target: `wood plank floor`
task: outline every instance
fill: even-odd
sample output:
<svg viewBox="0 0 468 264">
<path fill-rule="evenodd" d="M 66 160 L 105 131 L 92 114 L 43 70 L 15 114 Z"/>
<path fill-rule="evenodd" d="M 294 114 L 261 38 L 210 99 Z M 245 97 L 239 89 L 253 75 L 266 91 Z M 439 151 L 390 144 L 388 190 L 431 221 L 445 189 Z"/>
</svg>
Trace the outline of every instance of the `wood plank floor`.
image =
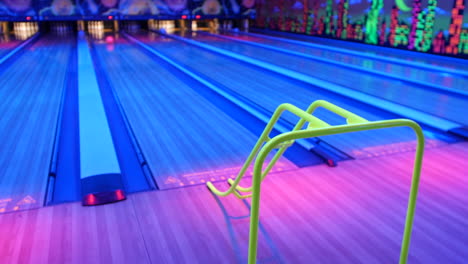
<svg viewBox="0 0 468 264">
<path fill-rule="evenodd" d="M 247 250 L 249 201 L 240 201 L 233 197 L 216 198 L 203 185 L 169 190 L 148 192 L 130 195 L 127 201 L 98 207 L 82 207 L 77 203 L 67 204 L 0 215 L 0 263 L 245 263 Z M 397 263 L 411 175 L 413 151 L 369 159 L 343 162 L 337 167 L 316 166 L 269 176 L 263 184 L 258 263 Z M 468 258 L 468 172 L 466 166 L 468 143 L 460 143 L 427 150 L 425 155 L 409 259 L 409 263 L 434 264 L 446 263 L 464 264 Z"/>
<path fill-rule="evenodd" d="M 44 199 L 55 135 L 60 104 L 67 74 L 67 67 L 73 47 L 73 38 L 58 40 L 50 36 L 45 36 L 25 51 L 27 52 L 0 74 L 0 97 L 2 101 L 0 105 L 0 133 L 1 137 L 0 146 L 0 211 L 17 210 L 41 206 Z"/>
</svg>

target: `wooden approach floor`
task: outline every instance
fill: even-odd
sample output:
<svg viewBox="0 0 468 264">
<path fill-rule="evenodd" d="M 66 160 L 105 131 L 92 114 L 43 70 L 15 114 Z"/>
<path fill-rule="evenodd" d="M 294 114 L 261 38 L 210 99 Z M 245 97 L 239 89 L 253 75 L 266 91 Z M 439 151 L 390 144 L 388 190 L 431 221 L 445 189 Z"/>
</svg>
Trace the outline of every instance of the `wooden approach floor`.
<svg viewBox="0 0 468 264">
<path fill-rule="evenodd" d="M 233 197 L 216 198 L 203 185 L 169 190 L 148 192 L 131 195 L 125 202 L 95 207 L 82 207 L 78 202 L 0 215 L 0 263 L 245 263 L 247 250 L 249 201 L 240 201 Z M 342 162 L 335 168 L 317 166 L 270 175 L 263 184 L 259 254 L 259 263 L 397 263 L 411 175 L 413 151 L 375 158 Z M 467 166 L 468 142 L 429 149 L 426 153 L 410 251 L 409 263 L 437 264 L 442 263 L 468 263 L 468 171 Z"/>
</svg>

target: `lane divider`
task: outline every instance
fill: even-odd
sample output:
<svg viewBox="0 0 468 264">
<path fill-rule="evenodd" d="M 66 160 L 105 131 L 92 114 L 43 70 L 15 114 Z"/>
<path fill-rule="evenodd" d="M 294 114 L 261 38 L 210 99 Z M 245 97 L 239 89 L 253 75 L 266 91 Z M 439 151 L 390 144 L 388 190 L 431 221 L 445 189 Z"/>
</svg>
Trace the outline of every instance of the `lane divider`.
<svg viewBox="0 0 468 264">
<path fill-rule="evenodd" d="M 82 33 L 78 33 L 78 90 L 79 112 L 80 166 L 80 172 L 82 191 L 82 201 L 83 205 L 96 205 L 119 201 L 126 199 L 122 178 L 121 171 L 112 137 L 96 77 L 86 36 Z"/>
<path fill-rule="evenodd" d="M 80 197 L 80 183 L 78 179 L 79 175 L 79 160 L 76 158 L 79 154 L 78 149 L 79 143 L 77 139 L 78 135 L 78 110 L 77 87 L 78 83 L 77 78 L 77 39 L 73 39 L 73 42 L 69 56 L 67 60 L 68 64 L 65 70 L 67 72 L 61 96 L 58 118 L 56 124 L 55 134 L 52 157 L 49 168 L 49 173 L 46 196 L 44 200 L 44 206 L 56 203 L 71 201 L 77 201 Z"/>
</svg>

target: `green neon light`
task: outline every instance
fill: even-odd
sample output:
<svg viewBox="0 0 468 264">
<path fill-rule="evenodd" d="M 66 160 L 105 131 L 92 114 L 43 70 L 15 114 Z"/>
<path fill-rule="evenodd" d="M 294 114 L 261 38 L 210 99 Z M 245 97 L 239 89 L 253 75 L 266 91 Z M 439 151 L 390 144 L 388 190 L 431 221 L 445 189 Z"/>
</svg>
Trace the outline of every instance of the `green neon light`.
<svg viewBox="0 0 468 264">
<path fill-rule="evenodd" d="M 464 54 L 468 54 L 468 29 L 463 29 L 460 35 L 459 52 L 459 53 Z"/>
<path fill-rule="evenodd" d="M 401 11 L 406 12 L 412 11 L 412 8 L 407 6 L 404 0 L 396 0 L 395 2 L 397 6 Z"/>
<path fill-rule="evenodd" d="M 396 32 L 395 37 L 394 46 L 402 45 L 404 46 L 408 45 L 408 41 L 410 29 L 405 25 L 401 25 L 396 28 Z"/>
<path fill-rule="evenodd" d="M 379 14 L 384 5 L 383 0 L 373 0 L 372 3 L 371 9 L 368 13 L 368 17 L 366 23 L 366 33 L 365 42 L 367 43 L 374 44 L 378 44 L 378 30 Z"/>
<path fill-rule="evenodd" d="M 414 42 L 414 48 L 419 51 L 422 51 L 422 44 L 424 40 L 424 32 L 425 16 L 425 12 L 421 12 L 417 15 L 417 19 L 416 28 Z"/>
<path fill-rule="evenodd" d="M 326 27 L 325 31 L 326 35 L 330 35 L 333 34 L 333 0 L 327 0 L 326 13 L 325 20 L 324 18 L 325 29 Z"/>
<path fill-rule="evenodd" d="M 346 39 L 347 37 L 347 33 L 348 19 L 349 1 L 350 0 L 345 0 L 343 4 L 343 15 L 341 23 L 342 23 L 342 32 L 340 37 L 343 39 Z"/>
<path fill-rule="evenodd" d="M 434 36 L 434 31 L 435 19 L 436 15 L 437 1 L 435 0 L 429 0 L 428 3 L 427 13 L 425 18 L 424 31 L 422 42 L 422 44 L 421 51 L 426 52 L 430 50 Z"/>
</svg>

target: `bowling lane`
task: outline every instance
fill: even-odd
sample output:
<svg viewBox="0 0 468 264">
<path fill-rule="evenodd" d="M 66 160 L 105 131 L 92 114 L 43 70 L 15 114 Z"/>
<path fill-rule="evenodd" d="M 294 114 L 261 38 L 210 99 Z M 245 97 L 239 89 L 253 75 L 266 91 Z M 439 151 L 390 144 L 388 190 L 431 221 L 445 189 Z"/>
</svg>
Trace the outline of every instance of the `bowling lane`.
<svg viewBox="0 0 468 264">
<path fill-rule="evenodd" d="M 433 69 L 427 69 L 417 68 L 411 65 L 406 65 L 398 64 L 393 62 L 380 60 L 373 58 L 364 57 L 348 53 L 329 50 L 318 47 L 308 46 L 297 43 L 285 41 L 281 38 L 273 38 L 262 37 L 262 35 L 247 34 L 227 32 L 221 35 L 237 40 L 247 41 L 270 46 L 304 54 L 335 62 L 358 66 L 365 69 L 381 72 L 409 79 L 416 80 L 449 88 L 468 91 L 468 79 L 461 76 L 451 74 Z"/>
<path fill-rule="evenodd" d="M 367 54 L 376 55 L 399 59 L 405 61 L 422 63 L 424 64 L 438 66 L 457 70 L 468 71 L 468 65 L 464 59 L 461 59 L 421 53 L 403 50 L 393 49 L 389 49 L 389 48 L 352 42 L 325 38 L 289 33 L 270 31 L 263 31 L 265 32 L 254 30 L 259 34 L 267 36 L 276 36 L 284 38 L 302 41 L 309 43 L 319 44 L 321 45 L 345 49 L 354 51 L 363 52 Z"/>
<path fill-rule="evenodd" d="M 107 77 L 115 93 L 119 99 L 153 175 L 160 188 L 170 188 L 193 184 L 201 184 L 209 180 L 224 180 L 236 174 L 253 147 L 258 137 L 217 108 L 194 90 L 200 86 L 186 76 L 171 67 L 162 61 L 154 59 L 136 46 L 121 38 L 117 38 L 114 44 L 111 37 L 107 37 L 107 42 L 101 41 L 94 41 L 96 54 L 95 58 L 107 73 Z M 295 167 L 286 160 L 281 160 L 287 166 Z"/>
<path fill-rule="evenodd" d="M 11 51 L 21 43 L 22 41 L 19 40 L 14 37 L 14 35 L 8 35 L 10 34 L 4 35 L 6 34 L 1 34 L 0 37 L 0 59 L 9 52 Z"/>
<path fill-rule="evenodd" d="M 315 100 L 323 99 L 341 106 L 370 120 L 379 120 L 397 117 L 365 105 L 316 87 L 299 82 L 293 80 L 233 59 L 218 55 L 201 48 L 168 38 L 162 37 L 149 33 L 148 35 L 142 34 L 134 34 L 138 39 L 204 78 L 229 91 L 236 96 L 241 97 L 259 106 L 272 113 L 279 104 L 287 102 L 304 109 Z M 326 142 L 356 158 L 363 158 L 381 155 L 390 152 L 394 153 L 409 150 L 414 147 L 414 136 L 412 132 L 404 128 L 383 130 L 322 137 Z M 327 111 L 319 109 L 316 115 L 332 124 L 343 124 L 343 119 Z M 427 133 L 429 146 L 445 144 L 435 138 L 435 134 Z M 290 116 L 285 116 L 289 122 L 294 123 L 295 119 Z"/>
<path fill-rule="evenodd" d="M 61 100 L 67 76 L 67 67 L 71 62 L 71 56 L 74 49 L 75 41 L 73 37 L 61 38 L 50 36 L 44 36 L 38 42 L 27 48 L 25 53 L 7 68 L 0 73 L 0 97 L 2 101 L 0 105 L 0 134 L 3 138 L 0 142 L 0 212 L 38 207 L 42 206 L 47 182 Z"/>
<path fill-rule="evenodd" d="M 447 94 L 424 87 L 415 86 L 404 82 L 337 66 L 311 60 L 275 51 L 238 42 L 235 42 L 210 35 L 200 35 L 190 36 L 194 40 L 233 52 L 276 65 L 320 79 L 349 88 L 409 107 L 462 124 L 468 125 L 468 115 L 464 114 L 464 110 L 468 104 L 468 96 L 463 96 Z"/>
</svg>

